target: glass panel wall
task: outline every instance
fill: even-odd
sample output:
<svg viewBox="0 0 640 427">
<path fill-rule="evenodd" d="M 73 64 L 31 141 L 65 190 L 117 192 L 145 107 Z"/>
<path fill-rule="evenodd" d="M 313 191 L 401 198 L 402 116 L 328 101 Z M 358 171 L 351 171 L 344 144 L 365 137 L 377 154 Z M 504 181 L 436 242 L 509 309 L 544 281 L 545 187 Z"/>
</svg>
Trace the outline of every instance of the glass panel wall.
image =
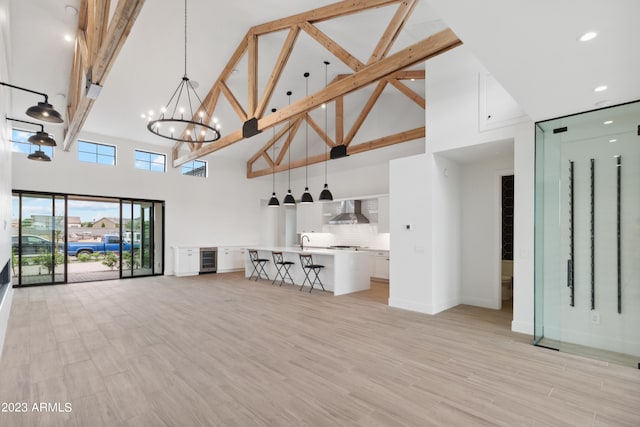
<svg viewBox="0 0 640 427">
<path fill-rule="evenodd" d="M 158 201 L 128 200 L 91 196 L 33 193 L 25 191 L 15 191 L 13 195 L 12 237 L 12 282 L 18 286 L 63 283 L 116 279 L 120 277 L 145 276 L 164 273 L 164 227 L 163 220 L 164 202 Z"/>
<path fill-rule="evenodd" d="M 640 194 L 635 187 L 640 178 L 640 101 L 576 115 L 536 123 L 535 267 L 535 344 L 555 349 L 637 367 L 640 362 L 640 292 L 636 279 L 640 273 L 640 253 L 637 243 L 640 239 Z"/>
</svg>

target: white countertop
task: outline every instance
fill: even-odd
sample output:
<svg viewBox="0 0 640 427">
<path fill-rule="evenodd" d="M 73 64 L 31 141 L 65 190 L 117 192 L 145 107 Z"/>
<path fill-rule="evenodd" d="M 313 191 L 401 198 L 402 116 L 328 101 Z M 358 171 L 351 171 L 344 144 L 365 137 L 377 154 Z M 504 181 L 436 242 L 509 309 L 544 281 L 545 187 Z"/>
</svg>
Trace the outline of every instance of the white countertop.
<svg viewBox="0 0 640 427">
<path fill-rule="evenodd" d="M 269 247 L 253 246 L 249 246 L 248 249 L 254 249 L 264 251 L 277 251 L 291 253 L 298 253 L 311 254 L 324 255 L 357 254 L 367 254 L 367 251 L 361 251 L 340 249 L 336 249 L 314 248 L 315 247 L 305 248 L 303 251 L 299 246 L 279 247 Z"/>
</svg>

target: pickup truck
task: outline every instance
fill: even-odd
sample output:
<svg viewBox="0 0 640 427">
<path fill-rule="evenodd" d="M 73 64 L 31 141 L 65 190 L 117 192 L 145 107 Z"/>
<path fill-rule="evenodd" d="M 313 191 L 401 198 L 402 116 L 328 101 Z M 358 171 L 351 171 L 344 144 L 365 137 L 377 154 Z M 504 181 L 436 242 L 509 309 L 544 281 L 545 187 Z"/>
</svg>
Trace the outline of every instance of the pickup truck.
<svg viewBox="0 0 640 427">
<path fill-rule="evenodd" d="M 76 256 L 83 253 L 89 254 L 97 252 L 101 253 L 105 253 L 108 251 L 119 252 L 120 248 L 120 237 L 117 235 L 105 235 L 102 242 L 68 242 L 67 247 L 67 252 L 69 256 Z M 122 240 L 122 251 L 131 251 L 131 243 L 126 240 Z M 134 243 L 133 248 L 138 250 L 139 246 L 139 243 Z"/>
</svg>

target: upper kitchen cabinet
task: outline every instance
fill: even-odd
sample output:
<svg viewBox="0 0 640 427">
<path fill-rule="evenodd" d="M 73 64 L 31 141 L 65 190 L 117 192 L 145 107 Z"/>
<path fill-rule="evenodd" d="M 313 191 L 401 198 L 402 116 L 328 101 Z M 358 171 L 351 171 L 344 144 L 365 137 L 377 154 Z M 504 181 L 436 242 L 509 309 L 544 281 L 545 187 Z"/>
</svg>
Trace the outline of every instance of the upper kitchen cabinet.
<svg viewBox="0 0 640 427">
<path fill-rule="evenodd" d="M 322 203 L 313 203 L 311 204 L 298 204 L 296 208 L 296 232 L 299 233 L 323 232 L 323 214 Z"/>
<path fill-rule="evenodd" d="M 378 233 L 390 233 L 389 218 L 389 195 L 385 196 L 380 196 L 378 199 Z"/>
</svg>

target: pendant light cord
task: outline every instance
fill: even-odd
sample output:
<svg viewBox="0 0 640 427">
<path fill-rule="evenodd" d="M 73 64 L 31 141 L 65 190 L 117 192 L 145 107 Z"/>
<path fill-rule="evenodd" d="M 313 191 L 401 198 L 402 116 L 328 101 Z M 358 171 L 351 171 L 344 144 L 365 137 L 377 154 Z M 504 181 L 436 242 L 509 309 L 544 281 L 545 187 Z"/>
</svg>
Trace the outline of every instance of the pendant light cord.
<svg viewBox="0 0 640 427">
<path fill-rule="evenodd" d="M 187 74 L 187 0 L 185 0 L 184 15 L 184 49 L 185 53 L 184 64 L 184 75 L 186 78 Z"/>
<path fill-rule="evenodd" d="M 275 157 L 276 133 L 275 126 L 273 126 L 273 135 L 272 156 L 272 189 L 274 195 L 275 193 Z M 272 108 L 272 113 L 276 112 L 276 108 Z"/>
<path fill-rule="evenodd" d="M 290 178 L 290 168 L 291 164 L 290 160 L 291 154 L 291 121 L 289 118 L 289 122 L 288 135 L 289 145 L 287 149 L 288 157 L 288 189 L 289 193 L 291 191 Z M 287 92 L 288 98 L 288 105 L 290 105 L 290 101 L 292 93 L 293 92 L 289 91 Z"/>
<path fill-rule="evenodd" d="M 325 145 L 325 163 L 324 167 L 325 171 L 325 187 L 327 184 L 327 158 L 328 136 L 327 132 L 328 112 L 328 106 L 326 102 L 325 103 Z M 325 88 L 327 87 L 328 81 L 327 74 L 328 76 L 328 65 L 331 64 L 327 61 L 324 61 L 325 67 Z"/>
<path fill-rule="evenodd" d="M 306 124 L 305 129 L 305 188 L 308 188 L 308 127 L 309 129 L 308 116 L 305 121 Z M 305 73 L 306 87 L 306 95 L 305 95 L 308 99 L 308 81 L 309 73 Z"/>
</svg>

